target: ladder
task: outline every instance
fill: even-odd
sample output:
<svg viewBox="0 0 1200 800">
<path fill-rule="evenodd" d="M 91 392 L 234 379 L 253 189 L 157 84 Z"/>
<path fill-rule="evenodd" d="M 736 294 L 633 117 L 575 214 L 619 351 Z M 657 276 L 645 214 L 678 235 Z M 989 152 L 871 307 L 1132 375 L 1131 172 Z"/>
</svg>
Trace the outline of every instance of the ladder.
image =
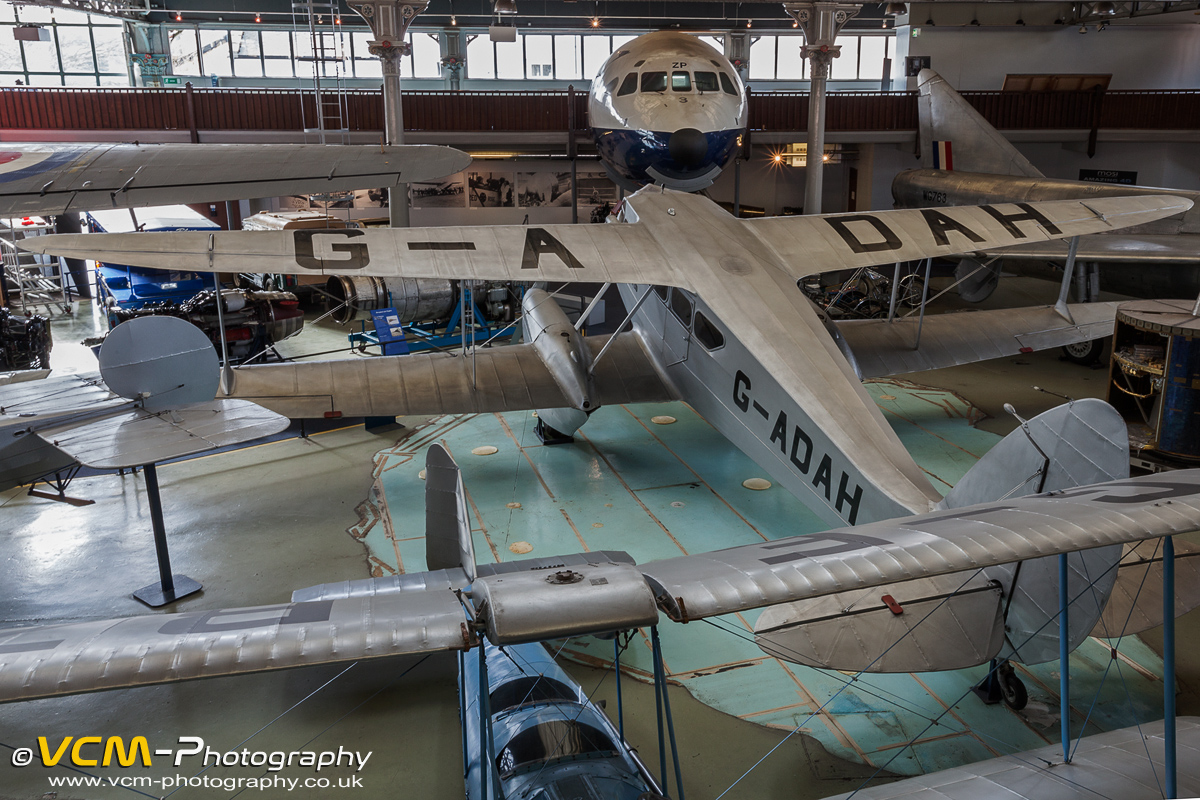
<svg viewBox="0 0 1200 800">
<path fill-rule="evenodd" d="M 346 63 L 347 53 L 346 38 L 349 34 L 342 31 L 340 21 L 341 12 L 338 3 L 327 0 L 292 0 L 293 25 L 298 32 L 307 31 L 310 44 L 310 54 L 297 57 L 297 61 L 309 61 L 312 65 L 312 79 L 315 119 L 310 119 L 302 99 L 302 113 L 306 134 L 316 134 L 319 144 L 348 143 L 348 99 L 346 91 Z"/>
<path fill-rule="evenodd" d="M 52 230 L 49 225 L 41 225 L 20 227 L 11 219 L 4 224 L 4 234 L 0 239 L 0 263 L 3 269 L 2 279 L 6 281 L 9 293 L 9 304 L 19 307 L 22 312 L 44 306 L 48 316 L 54 316 L 56 308 L 60 313 L 68 315 L 72 313 L 71 302 L 65 291 L 62 267 L 56 256 L 41 256 L 18 249 L 18 242 L 32 235 L 38 235 Z"/>
</svg>

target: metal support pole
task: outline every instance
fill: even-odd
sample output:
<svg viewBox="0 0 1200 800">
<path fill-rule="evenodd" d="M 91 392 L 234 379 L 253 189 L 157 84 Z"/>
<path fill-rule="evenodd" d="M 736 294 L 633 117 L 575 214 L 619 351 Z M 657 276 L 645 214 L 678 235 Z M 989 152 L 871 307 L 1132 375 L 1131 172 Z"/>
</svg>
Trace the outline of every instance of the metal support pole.
<svg viewBox="0 0 1200 800">
<path fill-rule="evenodd" d="M 820 214 L 822 209 L 823 179 L 823 153 L 825 136 L 826 84 L 828 76 L 831 57 L 828 53 L 817 52 L 810 55 L 810 89 L 808 109 L 808 124 L 806 154 L 804 214 Z"/>
<path fill-rule="evenodd" d="M 466 700 L 466 682 L 465 661 L 467 654 L 460 650 L 457 654 L 458 668 L 458 684 L 460 707 L 465 713 L 467 709 Z M 469 758 L 466 719 L 461 719 L 461 743 L 464 781 L 468 777 L 469 769 Z"/>
<path fill-rule="evenodd" d="M 661 679 L 661 691 L 668 733 L 671 747 L 677 794 L 677 800 L 685 800 L 681 769 L 669 700 L 668 689 L 665 679 L 665 666 L 663 661 L 661 644 L 656 625 L 651 630 L 654 654 L 658 678 Z"/>
<path fill-rule="evenodd" d="M 1070 314 L 1067 304 L 1067 299 L 1074 273 L 1078 246 L 1079 236 L 1070 238 L 1067 258 L 1064 268 L 1064 273 L 1055 307 L 1056 312 L 1065 318 L 1069 323 L 1074 324 L 1074 320 Z"/>
<path fill-rule="evenodd" d="M 932 264 L 932 258 L 926 259 L 926 266 L 925 275 L 922 288 L 922 294 L 918 327 L 915 344 L 913 349 L 918 350 L 920 345 L 923 323 L 928 295 Z"/>
<path fill-rule="evenodd" d="M 740 200 L 741 176 L 741 164 L 742 160 L 740 156 L 735 158 L 734 163 L 734 189 L 733 212 L 734 216 L 740 218 L 741 207 Z M 1200 298 L 1198 298 L 1198 304 L 1200 304 Z"/>
<path fill-rule="evenodd" d="M 578 191 L 577 168 L 577 159 L 571 159 L 571 195 L 572 217 L 572 224 L 577 224 L 579 220 L 578 217 Z"/>
<path fill-rule="evenodd" d="M 389 145 L 400 145 L 404 143 L 404 131 L 400 68 L 401 53 L 398 48 L 392 47 L 389 52 L 379 54 L 383 72 L 383 96 L 386 140 Z M 408 184 L 402 183 L 389 188 L 389 222 L 391 227 L 409 227 Z"/>
<path fill-rule="evenodd" d="M 481 756 L 480 761 L 480 797 L 484 799 L 488 798 L 489 774 L 489 766 L 493 757 L 489 735 L 490 719 L 487 713 L 487 708 L 489 697 L 489 686 L 486 662 L 486 645 L 481 642 L 479 648 L 479 663 L 478 667 L 479 677 L 478 687 L 479 695 L 478 705 L 479 709 L 480 737 Z"/>
<path fill-rule="evenodd" d="M 143 466 L 155 546 L 160 582 L 135 590 L 132 596 L 151 607 L 159 607 L 196 592 L 202 588 L 199 583 L 184 575 L 174 575 L 170 563 L 160 493 L 155 464 L 150 463 Z"/>
<path fill-rule="evenodd" d="M 623 709 L 621 680 L 620 661 L 621 649 L 620 634 L 614 638 L 614 666 L 616 686 L 618 721 L 618 728 L 619 736 L 623 746 L 625 743 L 623 717 Z"/>
<path fill-rule="evenodd" d="M 652 626 L 652 652 L 657 724 L 658 744 L 660 759 L 660 778 L 664 792 L 666 789 L 666 752 L 662 704 L 663 678 L 658 651 L 658 642 L 656 626 Z"/>
<path fill-rule="evenodd" d="M 1060 698 L 1061 732 L 1064 762 L 1070 762 L 1070 710 L 1069 687 L 1069 622 L 1068 618 L 1069 604 L 1069 585 L 1068 554 L 1059 554 L 1059 602 Z"/>
<path fill-rule="evenodd" d="M 889 324 L 894 320 L 899 288 L 901 266 L 901 262 L 896 261 L 891 289 L 888 317 Z"/>
<path fill-rule="evenodd" d="M 1173 537 L 1164 537 L 1163 558 L 1163 610 L 1164 712 L 1164 757 L 1166 798 L 1174 798 L 1178 796 L 1177 778 L 1176 701 L 1175 653 L 1176 649 L 1175 628 L 1175 570 Z"/>
</svg>

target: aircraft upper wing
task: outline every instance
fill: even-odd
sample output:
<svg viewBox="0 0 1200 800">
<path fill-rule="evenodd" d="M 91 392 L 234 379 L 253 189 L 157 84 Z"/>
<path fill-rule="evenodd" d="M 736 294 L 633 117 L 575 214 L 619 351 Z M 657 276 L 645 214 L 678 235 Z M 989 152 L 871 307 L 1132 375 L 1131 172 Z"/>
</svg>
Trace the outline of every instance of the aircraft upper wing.
<svg viewBox="0 0 1200 800">
<path fill-rule="evenodd" d="M 690 620 L 834 593 L 1039 557 L 1200 530 L 1200 470 L 1171 472 L 1169 477 L 1148 476 L 874 523 L 649 563 L 641 569 L 654 588 L 660 604 L 675 620 Z"/>
<path fill-rule="evenodd" d="M 926 315 L 921 330 L 920 349 L 914 349 L 919 321 L 915 316 L 895 319 L 847 320 L 835 324 L 854 354 L 864 378 L 875 378 L 941 368 L 1051 348 L 1111 335 L 1118 303 L 1069 304 L 1074 324 L 1067 321 L 1050 306 Z"/>
<path fill-rule="evenodd" d="M 682 621 L 1025 559 L 1200 530 L 1200 470 L 1185 470 L 938 512 L 649 563 L 638 568 L 671 618 Z M 445 579 L 422 581 L 417 573 L 406 590 L 253 608 L 147 616 L 0 631 L 0 701 L 4 701 L 399 654 L 463 648 L 471 645 L 471 621 Z M 538 628 L 568 636 L 580 623 L 581 597 L 589 608 L 604 607 L 608 597 L 616 609 L 631 596 L 628 564 L 575 563 L 571 566 L 584 579 L 551 585 L 536 575 L 522 582 L 511 572 L 478 575 L 470 594 L 484 616 L 497 605 L 480 601 L 508 586 L 507 606 L 520 612 L 523 591 L 532 592 Z M 610 628 L 643 626 L 637 606 L 628 612 L 612 611 Z"/>
<path fill-rule="evenodd" d="M 1110 234 L 1102 236 L 1088 236 L 1080 239 L 1077 252 L 1077 261 L 1114 262 L 1118 263 L 1193 264 L 1200 260 L 1200 235 L 1192 234 Z M 1006 259 L 1027 260 L 1065 261 L 1069 244 L 1066 240 L 1034 243 L 983 251 L 989 256 L 999 256 Z"/>
<path fill-rule="evenodd" d="M 470 164 L 470 156 L 451 147 L 426 145 L 372 146 L 271 144 L 97 144 L 75 145 L 5 143 L 0 146 L 0 216 L 17 216 L 182 203 L 190 203 L 386 187 L 400 183 L 432 179 L 458 172 Z"/>
<path fill-rule="evenodd" d="M 1106 231 L 1150 222 L 1189 209 L 1191 201 L 1170 195 L 969 206 L 938 209 L 912 209 L 831 215 L 763 218 L 748 221 L 746 225 L 773 248 L 794 277 L 798 278 L 832 269 L 860 267 L 994 249 L 1018 242 L 1038 242 Z"/>
<path fill-rule="evenodd" d="M 403 356 L 261 365 L 233 371 L 232 397 L 246 399 L 291 418 L 320 417 L 329 412 L 339 412 L 344 416 L 387 416 L 411 414 L 479 413 L 566 407 L 571 404 L 532 345 L 520 344 L 479 350 L 463 355 L 457 352 L 412 354 Z M 673 400 L 675 396 L 660 377 L 633 334 L 620 334 L 616 343 L 597 364 L 595 373 L 596 399 L 602 405 Z M 594 358 L 610 337 L 604 335 L 585 338 Z"/>
<path fill-rule="evenodd" d="M 197 233 L 66 234 L 24 240 L 24 249 L 144 267 L 216 272 L 266 272 L 303 274 L 523 281 L 651 283 L 692 288 L 685 272 L 676 269 L 648 227 L 636 224 L 612 225 L 480 226 L 247 232 Z"/>
<path fill-rule="evenodd" d="M 694 244 L 683 228 L 690 221 L 701 226 L 714 214 L 712 201 L 682 193 L 643 190 L 628 199 L 627 224 L 503 226 L 200 233 L 67 234 L 29 239 L 20 245 L 31 251 L 145 267 L 210 272 L 258 272 L 517 281 L 581 281 L 669 285 L 693 290 L 695 273 L 679 256 Z M 779 266 L 795 279 L 822 271 L 956 254 L 1024 242 L 1083 235 L 1151 221 L 1191 208 L 1190 200 L 1169 195 L 934 209 L 923 209 L 775 218 L 736 222 L 778 257 Z M 740 266 L 721 263 L 720 268 L 737 276 Z"/>
<path fill-rule="evenodd" d="M 139 616 L 121 619 L 13 629 L 0 632 L 0 700 L 14 700 L 251 672 L 374 657 L 464 648 L 468 640 L 467 617 L 459 600 L 450 589 L 177 614 Z"/>
</svg>

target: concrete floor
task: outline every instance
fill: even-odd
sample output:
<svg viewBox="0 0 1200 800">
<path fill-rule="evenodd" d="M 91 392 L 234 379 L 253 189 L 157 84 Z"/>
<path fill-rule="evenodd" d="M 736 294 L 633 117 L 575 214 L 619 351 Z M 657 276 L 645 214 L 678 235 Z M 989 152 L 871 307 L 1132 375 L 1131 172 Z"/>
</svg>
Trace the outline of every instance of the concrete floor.
<svg viewBox="0 0 1200 800">
<path fill-rule="evenodd" d="M 11 767 L 5 749 L 36 745 L 36 736 L 46 736 L 53 745 L 66 735 L 147 735 L 152 747 L 169 747 L 178 736 L 201 736 L 216 750 L 354 749 L 375 751 L 356 797 L 460 797 L 462 792 L 453 657 L 438 656 L 315 668 L 0 706 L 0 798 L 99 798 L 145 796 L 128 788 L 51 789 L 47 778 L 72 775 L 66 771 Z M 372 489 L 375 453 L 397 447 L 423 420 L 406 420 L 411 427 L 376 434 L 355 427 L 162 466 L 159 471 L 174 568 L 205 583 L 205 592 L 179 602 L 173 610 L 200 610 L 285 601 L 292 589 L 323 582 L 364 577 L 373 570 L 365 544 L 345 533 L 362 522 L 356 508 Z M 147 613 L 128 592 L 157 578 L 142 478 L 128 475 L 81 478 L 70 493 L 97 500 L 94 506 L 79 508 L 28 497 L 20 489 L 0 494 L 0 555 L 6 580 L 0 582 L 0 619 L 19 625 Z M 1063 365 L 1050 352 L 924 374 L 920 381 L 960 392 L 993 415 L 980 425 L 1003 433 L 1014 425 L 996 406 L 1011 400 L 1025 416 L 1057 404 L 1059 399 L 1022 388 L 1035 383 L 1074 396 L 1102 393 L 1106 374 Z M 679 727 L 688 795 L 714 798 L 785 735 L 707 708 L 681 689 L 672 690 L 672 704 Z M 830 756 L 811 738 L 796 735 L 726 796 L 816 798 L 851 789 L 869 772 L 860 765 Z M 627 733 L 651 765 L 658 760 L 649 687 L 624 682 Z M 1200 647 L 1180 650 L 1181 713 L 1196 713 L 1195 676 L 1200 675 Z M 580 684 L 616 708 L 612 674 L 571 666 Z M 340 345 L 341 331 L 319 336 L 312 331 L 291 345 L 309 352 Z M 56 324 L 56 367 L 72 333 L 89 325 L 82 310 L 74 327 Z M 237 789 L 193 788 L 174 792 L 174 797 L 237 797 Z M 211 780 L 259 775 L 253 770 L 214 768 L 202 775 Z M 137 773 L 157 777 L 181 773 L 157 759 L 153 768 Z M 1181 642 L 1198 627 L 1194 613 L 1182 619 Z M 83 368 L 87 358 L 76 353 L 67 368 Z M 1002 285 L 1000 303 L 1022 289 Z M 130 771 L 96 769 L 94 774 L 117 777 Z M 350 774 L 344 769 L 324 773 L 336 780 Z M 172 791 L 142 790 L 151 797 Z M 419 511 L 391 508 L 393 514 Z"/>
</svg>

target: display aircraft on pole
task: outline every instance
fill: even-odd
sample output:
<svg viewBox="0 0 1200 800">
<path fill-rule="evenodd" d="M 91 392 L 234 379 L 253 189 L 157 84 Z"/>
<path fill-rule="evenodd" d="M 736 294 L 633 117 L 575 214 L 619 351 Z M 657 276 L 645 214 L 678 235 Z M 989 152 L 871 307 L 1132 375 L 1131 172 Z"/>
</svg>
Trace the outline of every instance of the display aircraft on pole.
<svg viewBox="0 0 1200 800">
<path fill-rule="evenodd" d="M 426 145 L 385 146 L 286 144 L 27 144 L 0 143 L 0 217 L 64 214 L 73 211 L 239 200 L 245 198 L 370 189 L 438 178 L 460 171 L 471 162 L 467 154 L 449 147 Z"/>
<path fill-rule="evenodd" d="M 738 72 L 724 55 L 695 36 L 679 32 L 661 31 L 637 37 L 615 51 L 592 81 L 589 99 L 589 122 L 598 153 L 613 180 L 630 191 L 650 183 L 684 191 L 695 191 L 710 186 L 742 143 L 748 119 L 748 101 Z"/>
<path fill-rule="evenodd" d="M 596 797 L 627 800 L 647 788 L 660 791 L 647 770 L 576 686 L 565 685 L 545 655 L 532 656 L 520 647 L 531 642 L 652 627 L 661 619 L 686 622 L 892 583 L 949 576 L 965 586 L 980 569 L 1083 549 L 1116 546 L 1200 529 L 1200 470 L 1090 485 L 636 565 L 625 552 L 592 552 L 492 564 L 476 564 L 465 490 L 456 464 L 439 444 L 427 451 L 426 572 L 324 585 L 294 592 L 291 603 L 0 630 L 0 703 L 313 665 L 480 647 L 479 668 L 468 670 L 465 654 L 460 681 L 464 703 L 464 759 L 468 796 L 483 800 L 562 781 L 561 790 L 582 782 L 581 774 L 599 778 Z M 1040 798 L 1037 789 L 1062 780 L 1061 770 L 1028 769 L 1021 785 Z M 994 763 L 960 769 L 955 778 L 984 787 Z M 508 659 L 532 658 L 527 667 L 502 660 L 492 677 L 487 660 L 503 648 Z M 589 727 L 570 727 L 552 707 L 558 702 Z M 1184 747 L 1195 747 L 1195 724 L 1184 725 Z M 1032 453 L 1019 429 L 1006 440 Z M 910 608 L 913 628 L 927 617 L 924 609 Z M 461 681 L 473 678 L 479 689 L 466 689 Z"/>
<path fill-rule="evenodd" d="M 897 208 L 942 207 L 988 203 L 1100 198 L 1139 195 L 1173 195 L 1196 203 L 1200 192 L 1131 185 L 1122 185 L 1045 177 L 1039 170 L 935 71 L 922 69 L 918 78 L 920 139 L 922 152 L 922 168 L 902 172 L 893 180 L 892 193 Z M 1196 264 L 1200 259 L 1200 209 L 1193 206 L 1181 213 L 1122 232 L 1082 238 L 1071 255 L 1068 242 L 1033 242 L 1005 248 L 978 248 L 978 255 L 996 259 L 1034 261 L 1062 261 L 1069 257 L 1088 264 Z M 975 277 L 966 285 L 980 288 L 963 293 L 970 300 L 981 300 L 995 286 L 999 266 Z M 965 259 L 959 271 L 960 279 L 980 265 L 976 259 Z"/>
</svg>

